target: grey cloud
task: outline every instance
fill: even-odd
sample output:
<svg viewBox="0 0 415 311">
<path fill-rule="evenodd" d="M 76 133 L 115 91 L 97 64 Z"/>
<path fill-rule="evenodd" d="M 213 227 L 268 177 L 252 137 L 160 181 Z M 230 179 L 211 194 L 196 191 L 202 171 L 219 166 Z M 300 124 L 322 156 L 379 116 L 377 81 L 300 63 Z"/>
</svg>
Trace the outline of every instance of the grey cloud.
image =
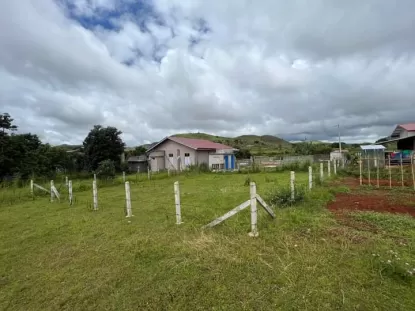
<svg viewBox="0 0 415 311">
<path fill-rule="evenodd" d="M 51 143 L 80 143 L 94 124 L 113 125 L 123 131 L 127 144 L 136 144 L 156 140 L 173 133 L 199 130 L 221 135 L 273 134 L 292 139 L 337 139 L 336 123 L 341 125 L 342 137 L 349 140 L 366 140 L 388 135 L 395 124 L 414 121 L 415 76 L 413 15 L 415 2 L 407 0 L 396 2 L 381 0 L 335 2 L 327 0 L 307 1 L 266 1 L 230 0 L 220 6 L 207 1 L 154 0 L 154 16 L 134 16 L 128 13 L 110 21 L 118 27 L 114 30 L 91 26 L 85 29 L 77 21 L 68 19 L 70 15 L 91 17 L 116 10 L 120 12 L 126 1 L 100 0 L 76 0 L 74 13 L 52 1 L 21 0 L 4 3 L 0 12 L 1 44 L 0 55 L 0 107 L 14 117 L 22 129 L 37 133 Z M 146 20 L 147 30 L 143 33 L 137 23 Z M 207 33 L 194 26 L 202 19 Z"/>
</svg>

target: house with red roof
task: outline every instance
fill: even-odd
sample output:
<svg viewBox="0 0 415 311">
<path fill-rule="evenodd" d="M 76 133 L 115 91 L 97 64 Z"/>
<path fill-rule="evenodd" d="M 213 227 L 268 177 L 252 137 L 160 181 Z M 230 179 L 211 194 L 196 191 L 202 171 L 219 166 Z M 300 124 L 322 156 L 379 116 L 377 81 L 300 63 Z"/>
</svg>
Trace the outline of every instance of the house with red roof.
<svg viewBox="0 0 415 311">
<path fill-rule="evenodd" d="M 206 164 L 212 170 L 231 170 L 236 168 L 236 161 L 234 153 L 237 150 L 232 147 L 207 140 L 199 139 L 194 139 L 171 136 L 165 138 L 146 151 L 149 159 L 149 166 L 152 171 L 167 170 L 182 170 L 192 165 Z"/>
<path fill-rule="evenodd" d="M 415 150 L 415 123 L 406 123 L 408 124 L 403 124 L 397 125 L 392 133 L 388 142 L 391 142 L 396 141 L 397 143 L 397 148 L 400 150 Z"/>
</svg>

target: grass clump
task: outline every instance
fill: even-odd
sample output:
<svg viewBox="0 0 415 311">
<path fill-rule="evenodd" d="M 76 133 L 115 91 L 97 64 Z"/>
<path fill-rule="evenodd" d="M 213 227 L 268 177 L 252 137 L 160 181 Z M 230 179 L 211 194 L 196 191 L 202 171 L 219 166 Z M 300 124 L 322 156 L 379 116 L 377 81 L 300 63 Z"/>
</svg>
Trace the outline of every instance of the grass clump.
<svg viewBox="0 0 415 311">
<path fill-rule="evenodd" d="M 290 206 L 297 205 L 305 201 L 306 195 L 305 188 L 296 186 L 294 192 L 294 197 L 292 197 L 291 187 L 280 187 L 271 189 L 266 196 L 267 200 L 271 205 L 279 207 L 285 207 Z"/>
</svg>

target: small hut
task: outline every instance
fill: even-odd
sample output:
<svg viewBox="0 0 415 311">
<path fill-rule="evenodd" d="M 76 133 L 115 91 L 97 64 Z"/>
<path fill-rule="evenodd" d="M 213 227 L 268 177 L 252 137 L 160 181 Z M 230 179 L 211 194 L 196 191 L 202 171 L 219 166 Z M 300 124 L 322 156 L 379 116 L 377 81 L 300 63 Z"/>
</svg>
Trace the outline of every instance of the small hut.
<svg viewBox="0 0 415 311">
<path fill-rule="evenodd" d="M 375 167 L 385 167 L 385 147 L 381 145 L 364 145 L 360 147 L 362 151 L 361 154 L 361 158 L 363 167 L 370 167 L 368 168 Z"/>
<path fill-rule="evenodd" d="M 129 157 L 127 161 L 130 173 L 131 172 L 147 172 L 148 162 L 147 156 L 145 155 L 142 155 L 138 156 L 133 156 Z"/>
</svg>

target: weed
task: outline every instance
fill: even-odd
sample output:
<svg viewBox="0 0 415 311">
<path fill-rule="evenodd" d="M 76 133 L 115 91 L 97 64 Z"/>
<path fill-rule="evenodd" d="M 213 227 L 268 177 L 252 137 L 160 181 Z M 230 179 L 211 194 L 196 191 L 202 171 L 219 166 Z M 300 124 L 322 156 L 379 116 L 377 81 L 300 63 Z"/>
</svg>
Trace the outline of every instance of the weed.
<svg viewBox="0 0 415 311">
<path fill-rule="evenodd" d="M 304 187 L 295 186 L 294 197 L 293 199 L 291 189 L 290 187 L 282 187 L 274 188 L 270 191 L 268 193 L 266 197 L 269 203 L 274 206 L 281 207 L 285 207 L 290 206 L 297 205 L 305 200 L 306 194 Z"/>
</svg>

